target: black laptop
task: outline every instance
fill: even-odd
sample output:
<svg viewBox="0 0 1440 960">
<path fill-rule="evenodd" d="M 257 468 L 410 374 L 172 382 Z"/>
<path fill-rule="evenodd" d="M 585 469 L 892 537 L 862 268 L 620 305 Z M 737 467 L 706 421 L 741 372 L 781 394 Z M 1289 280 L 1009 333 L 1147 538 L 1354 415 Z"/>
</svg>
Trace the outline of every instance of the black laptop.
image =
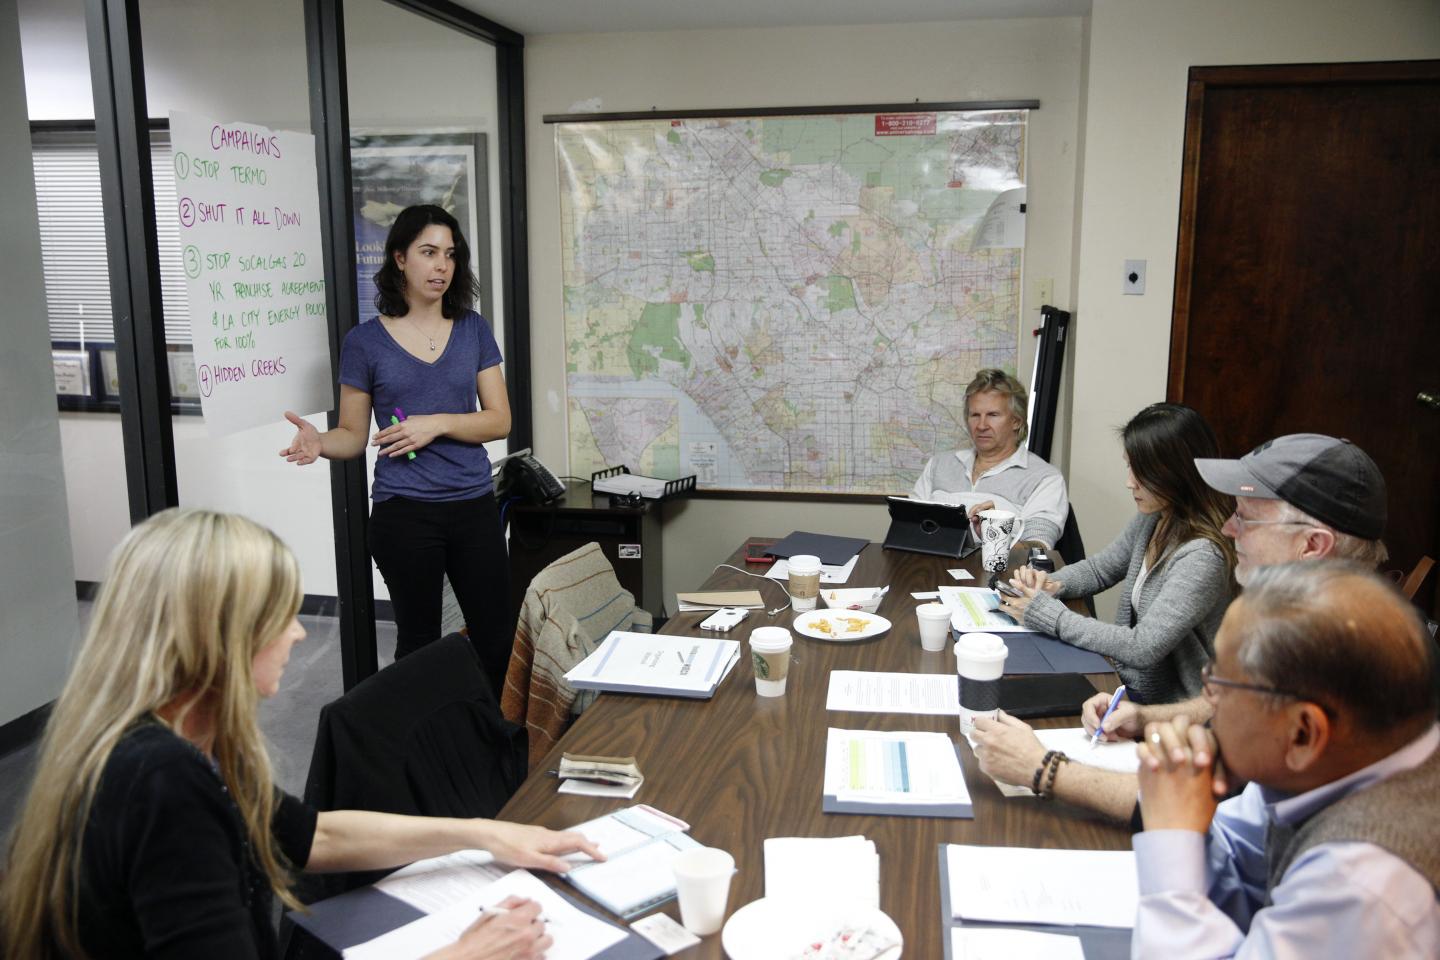
<svg viewBox="0 0 1440 960">
<path fill-rule="evenodd" d="M 960 559 L 980 548 L 979 541 L 973 534 L 965 506 L 898 497 L 888 497 L 888 506 L 891 522 L 883 545 L 885 549 L 895 549 Z"/>
</svg>

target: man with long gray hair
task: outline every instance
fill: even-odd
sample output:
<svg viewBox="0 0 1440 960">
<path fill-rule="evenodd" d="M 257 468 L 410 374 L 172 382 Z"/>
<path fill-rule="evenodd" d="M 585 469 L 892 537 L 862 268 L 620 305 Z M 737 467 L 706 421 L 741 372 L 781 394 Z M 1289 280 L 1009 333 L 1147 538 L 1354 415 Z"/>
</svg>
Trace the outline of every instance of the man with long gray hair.
<svg viewBox="0 0 1440 960">
<path fill-rule="evenodd" d="M 1213 716 L 1207 729 L 1182 716 L 1147 725 L 1140 751 L 1139 783 L 1145 831 L 1134 839 L 1141 896 L 1131 949 L 1134 957 L 1430 957 L 1440 956 L 1440 820 L 1433 805 L 1440 788 L 1440 728 L 1436 723 L 1437 697 L 1431 681 L 1436 651 L 1414 608 L 1387 581 L 1354 564 L 1310 561 L 1257 570 L 1221 625 L 1203 688 Z M 1249 784 L 1239 796 L 1218 804 L 1232 780 Z"/>
<path fill-rule="evenodd" d="M 1012 511 L 1024 519 L 1024 538 L 1052 548 L 1062 534 L 1069 508 L 1064 479 L 1057 469 L 1022 446 L 1028 432 L 1026 391 L 1016 378 L 999 369 L 981 369 L 967 386 L 964 398 L 970 446 L 938 454 L 927 463 L 911 494 L 917 499 L 964 505 L 972 521 L 981 510 L 996 508 Z"/>
</svg>

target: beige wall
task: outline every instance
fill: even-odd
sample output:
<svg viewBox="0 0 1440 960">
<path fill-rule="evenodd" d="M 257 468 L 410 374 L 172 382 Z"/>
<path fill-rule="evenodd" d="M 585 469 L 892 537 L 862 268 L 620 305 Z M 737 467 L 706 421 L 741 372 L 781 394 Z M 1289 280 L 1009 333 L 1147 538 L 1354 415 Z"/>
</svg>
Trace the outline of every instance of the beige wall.
<svg viewBox="0 0 1440 960">
<path fill-rule="evenodd" d="M 1114 429 L 1146 404 L 1166 398 L 1187 71 L 1193 65 L 1440 58 L 1440 5 L 1433 0 L 1371 0 L 1365 3 L 1304 0 L 1095 0 L 1090 27 L 1078 265 L 1074 391 L 1068 477 L 1072 497 L 1090 549 L 1101 547 L 1133 513 Z M 1121 295 L 1124 259 L 1148 260 L 1147 292 L 1141 297 Z M 1113 603 L 1101 602 L 1101 614 L 1113 613 Z"/>
<path fill-rule="evenodd" d="M 526 39 L 526 88 L 535 441 L 537 455 L 558 470 L 566 461 L 558 199 L 553 130 L 541 122 L 542 114 L 570 112 L 574 104 L 598 97 L 602 111 L 705 108 L 1035 98 L 1042 106 L 1031 115 L 1027 234 L 1020 370 L 1027 381 L 1034 351 L 1029 331 L 1038 319 L 1038 303 L 1031 298 L 1031 279 L 1052 279 L 1060 307 L 1066 305 L 1072 288 L 1076 143 L 1078 137 L 1082 20 L 1069 18 L 861 27 L 538 36 Z M 749 535 L 782 535 L 798 528 L 883 539 L 887 516 L 882 506 L 743 500 L 691 500 L 666 507 L 664 537 L 666 594 L 697 586 L 720 557 Z"/>
</svg>

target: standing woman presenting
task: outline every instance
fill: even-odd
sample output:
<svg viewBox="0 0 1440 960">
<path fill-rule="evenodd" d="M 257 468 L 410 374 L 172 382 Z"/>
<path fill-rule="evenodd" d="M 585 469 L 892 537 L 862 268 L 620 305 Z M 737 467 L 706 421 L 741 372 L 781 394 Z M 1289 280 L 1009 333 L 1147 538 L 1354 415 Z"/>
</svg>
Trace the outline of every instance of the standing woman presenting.
<svg viewBox="0 0 1440 960">
<path fill-rule="evenodd" d="M 497 693 L 502 685 L 513 640 L 509 618 L 508 559 L 494 496 L 490 462 L 483 444 L 509 435 L 511 416 L 498 346 L 487 321 L 471 308 L 478 294 L 467 244 L 454 217 L 438 206 L 418 205 L 402 210 L 388 233 L 382 267 L 375 276 L 377 317 L 350 330 L 341 349 L 339 426 L 322 434 L 291 411 L 285 415 L 299 430 L 281 456 L 301 466 L 319 459 L 351 459 L 364 453 L 372 418 L 379 431 L 369 443 L 379 447 L 372 492 L 368 547 L 389 589 L 397 623 L 397 659 L 440 637 L 442 581 L 448 575 L 479 658 Z"/>
</svg>

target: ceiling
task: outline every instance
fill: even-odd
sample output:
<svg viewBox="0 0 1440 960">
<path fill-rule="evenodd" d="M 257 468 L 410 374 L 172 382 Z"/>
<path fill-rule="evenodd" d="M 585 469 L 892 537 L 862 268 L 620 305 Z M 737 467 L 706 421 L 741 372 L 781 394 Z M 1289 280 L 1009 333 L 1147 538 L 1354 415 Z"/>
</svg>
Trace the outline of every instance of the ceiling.
<svg viewBox="0 0 1440 960">
<path fill-rule="evenodd" d="M 626 32 L 719 28 L 862 25 L 1040 17 L 1065 17 L 1089 15 L 1092 0 L 459 0 L 461 5 L 522 34 Z"/>
</svg>

